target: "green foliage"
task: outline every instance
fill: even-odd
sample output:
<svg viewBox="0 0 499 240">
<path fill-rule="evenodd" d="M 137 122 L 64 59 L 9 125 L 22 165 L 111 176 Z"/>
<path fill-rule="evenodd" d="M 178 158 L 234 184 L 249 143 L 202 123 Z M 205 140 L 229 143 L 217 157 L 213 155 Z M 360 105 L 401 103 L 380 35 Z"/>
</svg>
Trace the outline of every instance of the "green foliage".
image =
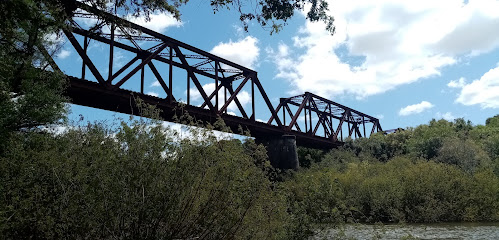
<svg viewBox="0 0 499 240">
<path fill-rule="evenodd" d="M 410 131 L 402 131 L 395 134 L 391 134 L 386 136 L 381 133 L 377 133 L 370 136 L 370 138 L 361 138 L 354 141 L 350 141 L 345 144 L 344 148 L 351 150 L 358 155 L 370 156 L 374 157 L 379 160 L 384 162 L 390 159 L 395 156 L 403 154 L 407 154 L 409 152 L 408 145 L 408 140 L 411 138 L 412 134 Z"/>
<path fill-rule="evenodd" d="M 47 72 L 48 66 L 44 60 L 45 46 L 50 43 L 46 40 L 47 35 L 56 32 L 60 27 L 65 15 L 63 6 L 56 1 L 14 1 L 8 0 L 0 2 L 0 9 L 2 13 L 0 17 L 1 26 L 0 33 L 0 139 L 6 139 L 8 135 L 14 131 L 27 130 L 46 124 L 53 123 L 64 116 L 64 99 L 61 95 L 65 85 L 65 77 L 60 73 Z M 0 144 L 0 152 L 3 144 L 3 140 Z"/>
<path fill-rule="evenodd" d="M 432 222 L 455 221 L 499 221 L 499 215 L 499 150 L 499 128 L 494 125 L 495 117 L 488 120 L 486 126 L 474 126 L 468 121 L 457 119 L 453 122 L 432 120 L 429 124 L 386 135 L 374 134 L 369 138 L 346 141 L 343 147 L 332 150 L 313 162 L 309 168 L 304 168 L 283 184 L 289 194 L 288 199 L 291 204 L 293 216 L 300 219 L 303 226 L 300 230 L 304 233 L 323 224 L 336 224 L 344 222 Z M 311 155 L 301 156 L 306 159 Z"/>
<path fill-rule="evenodd" d="M 464 140 L 456 138 L 446 138 L 438 152 L 438 157 L 436 157 L 436 161 L 454 165 L 461 167 L 465 172 L 473 173 L 479 166 L 485 167 L 490 165 L 490 160 L 488 156 L 485 151 L 480 148 L 474 141 L 469 140 Z"/>
<path fill-rule="evenodd" d="M 486 126 L 490 127 L 499 128 L 499 115 L 494 115 L 496 116 L 487 119 L 486 122 Z"/>
<path fill-rule="evenodd" d="M 299 165 L 302 167 L 309 168 L 313 163 L 317 163 L 321 161 L 325 153 L 325 151 L 320 149 L 307 148 L 298 146 L 297 151 L 299 161 Z"/>
<path fill-rule="evenodd" d="M 286 237 L 286 200 L 276 191 L 272 191 L 272 184 L 254 162 L 264 160 L 253 158 L 239 141 L 217 141 L 205 132 L 194 133 L 194 138 L 177 141 L 175 133 L 158 125 L 142 122 L 123 123 L 116 129 L 99 124 L 70 130 L 58 135 L 43 133 L 15 134 L 9 143 L 8 151 L 0 157 L 0 234 L 7 239 L 30 238 L 50 239 L 75 238 L 107 239 L 111 238 L 130 239 L 187 239 L 199 237 L 211 239 L 276 239 Z"/>
<path fill-rule="evenodd" d="M 292 200 L 295 204 L 293 211 L 303 209 L 309 219 L 309 225 L 329 223 L 350 222 L 430 222 L 453 221 L 499 221 L 499 207 L 497 203 L 499 196 L 499 188 L 496 187 L 499 180 L 490 170 L 481 170 L 471 175 L 451 165 L 429 161 L 418 161 L 414 162 L 407 158 L 397 157 L 385 163 L 375 162 L 369 162 L 349 163 L 345 171 L 339 172 L 331 168 L 316 168 L 307 170 L 297 174 L 293 181 L 288 181 L 286 186 Z"/>
</svg>

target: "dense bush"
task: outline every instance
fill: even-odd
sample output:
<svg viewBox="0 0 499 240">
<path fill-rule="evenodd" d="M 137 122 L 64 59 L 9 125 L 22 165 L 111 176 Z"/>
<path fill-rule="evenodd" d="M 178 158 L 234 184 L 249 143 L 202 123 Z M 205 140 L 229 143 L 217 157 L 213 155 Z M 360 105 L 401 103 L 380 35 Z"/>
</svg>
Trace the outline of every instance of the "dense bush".
<svg viewBox="0 0 499 240">
<path fill-rule="evenodd" d="M 454 221 L 499 221 L 499 178 L 489 169 L 480 170 L 473 174 L 467 173 L 455 166 L 448 164 L 419 160 L 414 162 L 404 157 L 397 157 L 385 163 L 364 161 L 356 163 L 349 163 L 343 171 L 317 168 L 303 171 L 297 174 L 293 180 L 285 183 L 293 202 L 307 214 L 311 223 L 368 222 L 431 222 Z"/>
<path fill-rule="evenodd" d="M 67 131 L 55 134 L 44 131 L 12 131 L 0 155 L 0 235 L 6 239 L 33 238 L 43 239 L 76 238 L 107 239 L 111 238 L 126 239 L 305 239 L 314 234 L 318 227 L 349 222 L 432 222 L 455 221 L 499 221 L 499 128 L 496 123 L 497 116 L 488 120 L 486 126 L 474 126 L 463 120 L 452 122 L 441 120 L 388 135 L 376 134 L 367 139 L 348 140 L 342 148 L 325 151 L 299 148 L 300 162 L 307 166 L 296 172 L 280 171 L 272 168 L 269 164 L 264 147 L 249 140 L 242 142 L 236 139 L 217 140 L 211 132 L 194 128 L 183 136 L 154 122 L 139 121 L 111 126 L 93 124 L 83 127 L 69 127 Z"/>
<path fill-rule="evenodd" d="M 487 120 L 486 126 L 474 126 L 462 119 L 450 122 L 444 120 L 432 121 L 428 124 L 386 135 L 375 134 L 368 138 L 347 141 L 344 146 L 321 155 L 306 155 L 308 162 L 312 163 L 310 168 L 303 169 L 283 184 L 289 194 L 287 200 L 294 204 L 292 209 L 295 215 L 304 214 L 301 218 L 311 227 L 315 224 L 353 222 L 432 222 L 455 221 L 499 221 L 499 133 L 498 116 Z"/>
<path fill-rule="evenodd" d="M 41 132 L 16 134 L 9 142 L 9 150 L 0 157 L 0 235 L 8 239 L 30 238 L 49 239 L 115 239 L 190 239 L 194 238 L 223 239 L 272 239 L 285 238 L 287 217 L 285 199 L 271 188 L 271 183 L 239 141 L 216 141 L 213 136 L 204 131 L 197 132 L 192 130 L 192 138 L 174 141 L 175 133 L 158 125 L 136 122 L 130 125 L 124 123 L 115 130 L 110 126 L 95 125 L 74 129 L 58 135 Z"/>
</svg>

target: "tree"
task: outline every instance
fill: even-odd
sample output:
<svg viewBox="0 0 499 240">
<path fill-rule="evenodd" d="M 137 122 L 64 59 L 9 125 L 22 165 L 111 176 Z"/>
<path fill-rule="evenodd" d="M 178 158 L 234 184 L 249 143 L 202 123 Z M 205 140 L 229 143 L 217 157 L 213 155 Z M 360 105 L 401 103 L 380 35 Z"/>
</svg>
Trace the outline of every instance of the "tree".
<svg viewBox="0 0 499 240">
<path fill-rule="evenodd" d="M 448 138 L 444 140 L 442 145 L 438 152 L 438 155 L 435 160 L 439 162 L 455 165 L 459 167 L 464 171 L 468 173 L 474 173 L 476 169 L 482 166 L 486 166 L 490 164 L 490 160 L 485 151 L 481 148 L 473 141 L 469 140 L 465 140 L 454 137 L 452 138 Z"/>
<path fill-rule="evenodd" d="M 162 127 L 160 123 L 148 121 L 136 121 L 132 123 L 123 123 L 115 130 L 104 124 L 90 124 L 85 127 L 74 128 L 55 136 L 51 134 L 27 133 L 23 139 L 17 134 L 9 144 L 9 149 L 4 156 L 0 155 L 0 234 L 3 239 L 177 239 L 289 239 L 284 236 L 287 214 L 284 199 L 279 192 L 272 190 L 272 184 L 254 161 L 264 161 L 248 154 L 240 141 L 218 141 L 209 131 L 191 128 L 192 139 L 175 140 L 174 130 Z"/>
<path fill-rule="evenodd" d="M 5 139 L 9 132 L 28 129 L 56 121 L 64 115 L 64 99 L 61 94 L 64 88 L 65 81 L 63 76 L 53 72 L 45 71 L 48 67 L 45 63 L 43 55 L 47 54 L 44 47 L 51 42 L 46 39 L 47 35 L 56 31 L 62 26 L 66 15 L 61 4 L 55 1 L 0 1 L 0 10 L 3 14 L 0 17 L 1 24 L 0 30 L 0 138 Z"/>
<path fill-rule="evenodd" d="M 499 127 L 499 115 L 494 115 L 496 116 L 487 119 L 486 122 L 486 126 L 493 127 Z"/>
<path fill-rule="evenodd" d="M 327 1 L 323 0 L 249 0 L 245 1 L 237 0 L 210 0 L 210 4 L 214 13 L 218 12 L 223 9 L 236 9 L 240 16 L 239 18 L 246 31 L 248 31 L 248 22 L 255 19 L 263 28 L 270 27 L 271 34 L 279 31 L 294 14 L 296 10 L 302 11 L 309 7 L 307 14 L 307 19 L 314 21 L 321 21 L 326 24 L 326 28 L 332 35 L 335 31 L 334 22 L 334 18 L 327 13 L 329 9 Z M 99 7 L 101 9 L 116 13 L 118 8 L 126 13 L 131 13 L 135 15 L 143 15 L 147 16 L 154 11 L 167 12 L 171 13 L 175 18 L 180 19 L 181 15 L 179 7 L 188 3 L 188 0 L 150 0 L 146 1 L 122 0 L 83 0 L 82 2 Z M 245 5 L 253 6 L 251 8 Z"/>
</svg>

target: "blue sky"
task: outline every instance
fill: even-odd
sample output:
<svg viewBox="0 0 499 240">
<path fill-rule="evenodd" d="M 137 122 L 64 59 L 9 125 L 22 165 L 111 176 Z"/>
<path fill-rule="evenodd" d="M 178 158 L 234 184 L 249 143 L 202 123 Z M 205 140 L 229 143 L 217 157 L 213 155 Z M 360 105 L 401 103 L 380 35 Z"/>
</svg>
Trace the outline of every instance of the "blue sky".
<svg viewBox="0 0 499 240">
<path fill-rule="evenodd" d="M 280 97 L 289 97 L 308 91 L 379 118 L 383 129 L 403 128 L 428 123 L 432 118 L 452 120 L 460 116 L 476 124 L 484 124 L 486 119 L 499 113 L 499 1 L 493 0 L 434 0 L 406 1 L 384 0 L 330 1 L 331 14 L 335 17 L 337 33 L 333 36 L 329 35 L 323 23 L 312 23 L 306 20 L 303 13 L 297 11 L 295 16 L 281 32 L 271 36 L 269 31 L 250 21 L 249 33 L 244 32 L 236 11 L 221 10 L 214 15 L 207 1 L 192 0 L 185 6 L 181 7 L 181 23 L 166 14 L 154 14 L 149 23 L 137 18 L 132 20 L 154 30 L 257 71 L 260 79 L 275 108 Z M 81 60 L 67 42 L 58 54 L 56 60 L 66 74 L 79 76 Z M 112 113 L 72 105 L 70 118 L 77 119 L 80 113 L 88 120 L 109 119 Z M 109 51 L 102 47 L 90 47 L 89 55 L 97 63 L 102 62 L 101 72 L 106 76 L 107 61 L 103 56 Z M 146 73 L 147 81 L 145 92 L 165 97 L 151 74 Z M 177 88 L 173 94 L 178 98 L 185 99 L 185 89 Z M 267 120 L 270 115 L 263 110 L 257 110 L 257 118 Z M 243 104 L 250 104 L 244 93 L 240 96 Z M 129 55 L 117 53 L 122 59 L 124 64 Z M 193 93 L 193 104 L 200 99 Z M 263 106 L 260 101 L 256 108 Z"/>
</svg>

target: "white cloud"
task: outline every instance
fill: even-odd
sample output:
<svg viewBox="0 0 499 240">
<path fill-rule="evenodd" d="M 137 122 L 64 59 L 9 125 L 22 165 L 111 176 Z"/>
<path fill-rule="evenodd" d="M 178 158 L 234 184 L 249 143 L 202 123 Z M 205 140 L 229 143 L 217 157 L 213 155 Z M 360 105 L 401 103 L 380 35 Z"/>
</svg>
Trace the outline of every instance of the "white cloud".
<svg viewBox="0 0 499 240">
<path fill-rule="evenodd" d="M 249 93 L 249 92 L 242 90 L 238 93 L 237 98 L 243 107 L 247 105 L 251 102 L 251 97 Z M 198 88 L 191 88 L 190 90 L 190 94 L 191 102 L 204 102 L 201 95 L 197 89 Z M 214 83 L 204 84 L 203 87 L 204 90 L 208 96 L 215 91 L 215 85 Z M 227 106 L 228 111 L 232 112 L 232 115 L 238 115 L 233 112 L 238 111 L 239 111 L 237 106 L 233 100 L 228 107 Z M 218 98 L 219 100 L 219 108 L 223 107 L 224 102 L 224 98 L 223 87 L 219 92 Z M 228 92 L 227 97 L 228 99 L 230 95 Z M 213 104 L 214 102 L 215 96 L 212 100 Z M 243 110 L 247 111 L 247 109 Z M 246 112 L 249 114 L 251 113 Z"/>
<path fill-rule="evenodd" d="M 160 95 L 158 93 L 150 91 L 151 92 L 147 92 L 146 95 L 155 96 L 153 97 L 157 97 Z"/>
<path fill-rule="evenodd" d="M 277 66 L 277 77 L 284 78 L 290 81 L 292 94 L 310 91 L 328 97 L 343 95 L 351 95 L 361 98 L 385 92 L 404 84 L 408 84 L 422 79 L 440 75 L 442 68 L 456 63 L 462 55 L 475 55 L 490 51 L 499 46 L 499 34 L 493 34 L 499 27 L 499 1 L 491 0 L 470 0 L 466 3 L 455 0 L 436 0 L 407 1 L 385 0 L 373 1 L 369 0 L 347 1 L 328 0 L 337 29 L 336 35 L 332 36 L 326 32 L 324 23 L 312 23 L 307 21 L 294 40 L 294 47 L 299 48 L 301 55 L 286 50 L 288 46 L 281 44 L 278 50 L 273 50 L 274 61 Z"/>
<path fill-rule="evenodd" d="M 461 78 L 457 80 L 453 80 L 448 83 L 447 86 L 451 88 L 461 88 L 465 86 L 466 84 L 466 79 L 462 77 Z"/>
<path fill-rule="evenodd" d="M 65 38 L 63 37 L 61 32 L 57 33 L 51 33 L 44 36 L 44 40 L 50 43 L 51 44 L 55 44 L 55 45 L 59 44 L 63 44 L 65 42 Z"/>
<path fill-rule="evenodd" d="M 459 95 L 455 101 L 464 105 L 479 105 L 483 108 L 499 108 L 499 66 L 492 69 L 487 72 L 481 78 L 463 86 Z"/>
<path fill-rule="evenodd" d="M 406 116 L 414 114 L 417 114 L 422 112 L 435 106 L 429 102 L 425 101 L 420 102 L 422 103 L 410 105 L 400 109 L 399 114 L 401 116 Z"/>
<path fill-rule="evenodd" d="M 165 31 L 168 27 L 178 27 L 182 26 L 183 23 L 174 18 L 172 14 L 166 13 L 155 12 L 155 13 L 149 15 L 150 18 L 148 22 L 144 16 L 139 17 L 127 16 L 126 18 L 130 21 L 137 24 L 155 31 L 160 33 Z"/>
<path fill-rule="evenodd" d="M 158 80 L 156 80 L 152 83 L 151 83 L 150 87 L 160 87 L 161 85 Z"/>
<path fill-rule="evenodd" d="M 444 119 L 448 121 L 452 121 L 457 118 L 450 112 L 443 113 L 443 114 L 439 112 L 436 113 L 436 118 L 439 119 Z"/>
<path fill-rule="evenodd" d="M 220 43 L 209 52 L 238 64 L 251 69 L 255 69 L 259 54 L 260 50 L 257 44 L 259 40 L 251 36 L 247 36 L 247 37 L 238 41 L 234 42 L 230 39 L 228 43 Z"/>
<path fill-rule="evenodd" d="M 57 52 L 56 58 L 57 58 L 61 60 L 66 58 L 70 56 L 71 54 L 71 52 L 65 49 L 62 49 L 58 54 Z"/>
</svg>

